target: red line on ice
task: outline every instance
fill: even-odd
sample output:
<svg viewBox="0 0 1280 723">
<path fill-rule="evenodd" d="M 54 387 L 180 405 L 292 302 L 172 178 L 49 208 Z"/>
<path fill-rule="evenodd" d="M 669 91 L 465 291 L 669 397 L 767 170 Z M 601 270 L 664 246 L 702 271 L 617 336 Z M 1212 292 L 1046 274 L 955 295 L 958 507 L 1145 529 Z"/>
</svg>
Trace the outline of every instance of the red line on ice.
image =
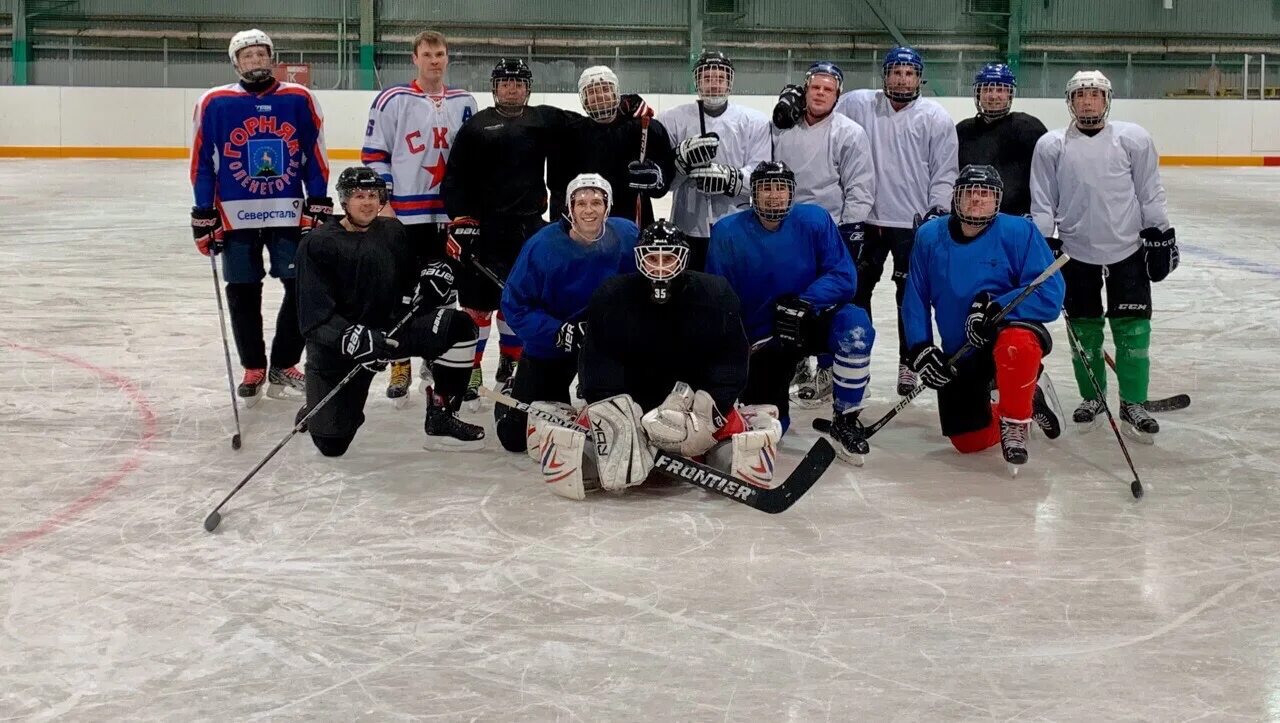
<svg viewBox="0 0 1280 723">
<path fill-rule="evenodd" d="M 0 542 L 0 557 L 6 556 L 57 530 L 99 504 L 122 483 L 125 478 L 141 466 L 143 453 L 148 449 L 156 434 L 156 416 L 146 398 L 133 382 L 117 372 L 94 365 L 81 359 L 50 350 L 42 349 L 7 341 L 0 341 L 9 347 L 54 359 L 89 372 L 114 385 L 126 395 L 137 409 L 142 433 L 130 455 L 117 469 L 99 481 L 92 490 L 45 520 L 33 529 L 20 532 Z"/>
</svg>

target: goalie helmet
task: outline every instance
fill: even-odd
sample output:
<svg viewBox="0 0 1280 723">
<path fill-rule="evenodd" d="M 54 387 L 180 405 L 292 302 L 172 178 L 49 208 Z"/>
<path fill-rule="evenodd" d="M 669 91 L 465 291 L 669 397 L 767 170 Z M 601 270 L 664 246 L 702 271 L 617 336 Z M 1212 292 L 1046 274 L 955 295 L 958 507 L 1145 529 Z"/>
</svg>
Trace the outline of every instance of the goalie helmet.
<svg viewBox="0 0 1280 723">
<path fill-rule="evenodd" d="M 228 54 L 233 66 L 241 77 L 248 82 L 262 82 L 271 76 L 271 68 L 261 68 L 244 72 L 240 71 L 238 61 L 238 53 L 245 48 L 256 46 L 264 46 L 267 50 L 269 56 L 274 58 L 274 47 L 271 38 L 264 32 L 258 29 L 249 29 L 235 34 L 230 41 L 228 48 Z"/>
<path fill-rule="evenodd" d="M 1015 75 L 1008 65 L 1001 63 L 988 63 L 976 74 L 972 86 L 975 106 L 979 114 L 987 120 L 995 120 L 1008 114 L 1011 110 L 1013 99 L 1016 92 L 1017 83 Z M 983 90 L 992 88 L 1003 88 L 1009 90 L 1009 98 L 1003 107 L 984 107 L 981 98 Z"/>
<path fill-rule="evenodd" d="M 344 169 L 337 180 L 336 188 L 340 204 L 344 206 L 355 191 L 360 190 L 374 190 L 378 192 L 380 202 L 384 205 L 387 201 L 387 182 L 371 168 L 367 166 L 354 166 Z"/>
<path fill-rule="evenodd" d="M 672 292 L 672 284 L 685 270 L 689 253 L 689 246 L 684 233 L 672 223 L 664 219 L 659 219 L 643 230 L 634 251 L 637 269 L 651 282 L 651 299 L 656 303 L 664 303 L 668 301 Z"/>
<path fill-rule="evenodd" d="M 990 224 L 998 213 L 1002 201 L 1004 186 L 998 171 L 991 165 L 971 165 L 970 164 L 961 169 L 954 185 L 952 208 L 952 213 L 962 222 L 973 226 L 984 227 Z M 991 213 L 979 215 L 969 214 L 964 210 L 961 196 L 965 191 L 987 190 L 994 194 L 994 205 Z"/>
<path fill-rule="evenodd" d="M 578 81 L 579 98 L 585 113 L 596 122 L 609 123 L 616 117 L 619 103 L 618 79 L 615 73 L 607 66 L 593 66 L 584 70 Z"/>
<path fill-rule="evenodd" d="M 782 161 L 761 161 L 750 174 L 750 186 L 751 206 L 759 218 L 764 221 L 780 221 L 788 215 L 794 204 L 796 185 L 795 173 Z M 771 200 L 762 199 L 762 192 L 776 188 L 780 185 L 786 188 L 788 195 L 784 205 L 779 206 Z"/>
<path fill-rule="evenodd" d="M 576 229 L 578 225 L 573 213 L 573 203 L 575 194 L 585 189 L 595 189 L 600 191 L 604 198 L 605 208 L 603 219 L 608 219 L 612 205 L 612 191 L 611 184 L 601 175 L 594 173 L 584 173 L 577 176 L 567 184 L 565 196 L 565 213 L 570 225 Z M 604 231 L 604 223 L 602 222 L 600 235 L 602 236 Z"/>
<path fill-rule="evenodd" d="M 891 100 L 902 103 L 909 103 L 919 97 L 921 84 L 923 86 L 924 61 L 917 51 L 909 47 L 895 47 L 887 53 L 882 63 L 883 89 L 886 96 Z M 895 68 L 904 66 L 915 69 L 918 81 L 912 90 L 891 90 L 888 81 L 891 71 Z"/>
<path fill-rule="evenodd" d="M 725 54 L 719 51 L 703 51 L 696 62 L 693 71 L 696 94 L 706 107 L 714 110 L 723 107 L 727 102 L 732 90 L 734 75 L 734 66 Z"/>
<path fill-rule="evenodd" d="M 1071 116 L 1076 122 L 1077 126 L 1089 128 L 1101 126 L 1109 114 L 1112 96 L 1112 83 L 1100 70 L 1077 71 L 1068 82 L 1066 86 L 1066 100 Z M 1079 115 L 1074 107 L 1073 99 L 1076 93 L 1087 89 L 1096 89 L 1102 91 L 1105 97 L 1102 112 L 1097 115 Z"/>
</svg>

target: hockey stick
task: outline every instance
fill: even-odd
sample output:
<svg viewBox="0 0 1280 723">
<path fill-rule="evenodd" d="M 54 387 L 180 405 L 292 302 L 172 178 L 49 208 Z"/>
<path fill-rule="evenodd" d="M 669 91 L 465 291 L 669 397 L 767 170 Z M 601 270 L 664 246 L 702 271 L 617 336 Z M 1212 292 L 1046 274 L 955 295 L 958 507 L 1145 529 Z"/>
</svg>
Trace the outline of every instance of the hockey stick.
<svg viewBox="0 0 1280 723">
<path fill-rule="evenodd" d="M 225 319 L 225 311 L 222 296 L 222 290 L 217 268 L 216 253 L 209 254 L 218 309 L 221 334 L 227 376 L 235 423 L 236 431 L 231 440 L 232 450 L 239 450 L 241 446 L 241 428 L 238 410 L 238 404 L 230 358 Z"/>
<path fill-rule="evenodd" d="M 993 318 L 991 325 L 996 326 L 1014 309 L 1027 298 L 1043 283 L 1055 274 L 1070 259 L 1066 254 L 1062 254 Z M 887 413 L 871 425 L 865 428 L 865 437 L 870 438 L 881 429 L 926 389 L 926 385 L 919 384 Z M 975 347 L 968 341 L 946 361 L 949 367 L 955 364 Z M 820 420 L 815 420 L 814 424 L 816 429 Z"/>
<path fill-rule="evenodd" d="M 649 134 L 650 116 L 644 116 L 640 118 L 641 136 L 639 154 L 639 161 L 642 165 L 646 159 Z M 635 222 L 638 227 L 642 227 L 642 192 L 636 189 L 635 212 Z"/>
<path fill-rule="evenodd" d="M 1142 402 L 1142 406 L 1149 412 L 1162 412 L 1175 411 L 1187 408 L 1191 402 L 1190 396 L 1186 394 L 1178 394 L 1169 397 Z M 1118 375 L 1115 362 L 1110 353 L 1104 350 L 1103 355 L 1108 366 Z"/>
<path fill-rule="evenodd" d="M 658 450 L 655 454 L 653 469 L 666 478 L 689 483 L 767 513 L 776 514 L 787 510 L 814 485 L 834 460 L 836 450 L 824 439 L 820 437 L 783 483 L 771 489 L 764 489 L 691 459 Z M 480 386 L 479 394 L 511 408 L 533 415 L 554 424 L 587 433 L 587 429 L 574 422 L 516 400 L 508 395 Z"/>
<path fill-rule="evenodd" d="M 474 267 L 497 286 L 501 290 L 505 290 L 505 284 L 501 278 L 496 275 L 497 274 L 481 263 L 474 255 L 470 255 L 469 259 Z"/>
<path fill-rule="evenodd" d="M 1098 381 L 1089 363 L 1083 346 L 1075 333 L 1069 318 L 1064 310 L 1063 316 L 1069 341 L 1074 352 L 1081 361 L 1081 365 L 1086 372 L 1097 398 L 1100 402 L 1128 465 L 1134 477 L 1130 487 L 1131 493 L 1135 499 L 1143 498 L 1144 490 L 1132 459 Z"/>
<path fill-rule="evenodd" d="M 342 380 L 303 417 L 297 421 L 289 432 L 231 491 L 204 520 L 204 529 L 208 532 L 213 532 L 221 522 L 220 509 L 235 495 L 297 434 L 306 428 L 310 419 L 337 395 L 340 390 L 360 371 L 365 368 L 358 362 Z M 413 316 L 414 312 L 410 311 L 388 332 L 388 336 L 395 335 Z"/>
</svg>

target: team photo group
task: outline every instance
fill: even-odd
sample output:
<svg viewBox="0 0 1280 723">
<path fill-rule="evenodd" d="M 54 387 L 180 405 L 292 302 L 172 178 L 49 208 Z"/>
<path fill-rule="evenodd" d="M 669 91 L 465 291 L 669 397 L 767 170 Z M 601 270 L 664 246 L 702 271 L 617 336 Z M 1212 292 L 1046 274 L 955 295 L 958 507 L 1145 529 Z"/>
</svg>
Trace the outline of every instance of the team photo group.
<svg viewBox="0 0 1280 723">
<path fill-rule="evenodd" d="M 533 458 L 549 491 L 581 501 L 591 489 L 621 492 L 666 469 L 719 469 L 745 497 L 780 487 L 774 464 L 796 408 L 826 410 L 814 423 L 838 458 L 852 465 L 874 464 L 873 434 L 923 390 L 935 390 L 941 432 L 961 455 L 998 447 L 1011 474 L 1028 462 L 1032 429 L 1054 440 L 1070 422 L 1086 430 L 1104 421 L 1147 444 L 1160 429 L 1148 403 L 1153 284 L 1177 269 L 1179 258 L 1152 136 L 1138 124 L 1111 119 L 1112 83 L 1100 70 L 1079 70 L 1065 85 L 1070 124 L 1054 130 L 1015 108 L 1015 70 L 1000 62 L 987 63 L 971 80 L 975 113 L 957 124 L 939 102 L 923 97 L 927 60 L 907 46 L 884 55 L 880 88 L 851 89 L 836 62 L 812 62 L 800 84 L 782 87 L 770 117 L 733 100 L 734 59 L 715 51 L 702 51 L 692 69 L 696 100 L 656 112 L 606 65 L 585 68 L 577 83 L 582 112 L 529 103 L 536 79 L 524 59 L 500 58 L 490 71 L 493 106 L 481 110 L 470 91 L 446 84 L 450 50 L 443 34 L 424 30 L 410 44 L 416 78 L 381 90 L 371 104 L 358 165 L 336 174 L 332 198 L 322 110 L 307 87 L 274 79 L 275 49 L 267 33 L 248 29 L 233 36 L 228 53 L 238 80 L 203 93 L 194 110 L 191 223 L 197 248 L 220 271 L 235 351 L 243 370 L 231 402 L 251 406 L 264 396 L 297 400 L 296 426 L 324 456 L 341 457 L 357 438 L 376 378 L 396 407 L 410 402 L 418 369 L 428 451 L 499 453 L 481 426 L 458 416 L 491 399 L 498 447 Z M 1054 347 L 1049 325 L 1062 317 L 1079 403 L 1065 415 L 1042 361 Z M 902 398 L 879 422 L 865 416 L 872 354 L 897 354 L 897 378 L 873 382 Z M 268 348 L 263 320 L 263 282 L 269 272 L 284 288 Z M 897 308 L 872 308 L 872 296 L 888 265 Z M 495 325 L 499 358 L 491 381 L 480 368 Z M 1120 403 L 1113 416 L 1105 401 L 1109 365 L 1118 381 Z M 892 315 L 897 326 L 897 351 L 874 343 Z M 658 218 L 652 202 L 665 196 L 671 212 Z M 1108 319 L 1115 355 L 1103 352 Z"/>
</svg>

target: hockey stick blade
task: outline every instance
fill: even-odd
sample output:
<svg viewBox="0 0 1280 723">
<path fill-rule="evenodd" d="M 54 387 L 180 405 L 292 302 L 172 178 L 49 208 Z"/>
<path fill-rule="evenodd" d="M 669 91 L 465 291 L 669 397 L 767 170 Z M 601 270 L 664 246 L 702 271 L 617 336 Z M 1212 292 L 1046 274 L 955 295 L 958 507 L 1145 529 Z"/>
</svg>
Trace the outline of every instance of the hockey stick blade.
<svg viewBox="0 0 1280 723">
<path fill-rule="evenodd" d="M 1152 400 L 1151 399 L 1141 405 L 1148 411 L 1157 413 L 1162 412 L 1176 411 L 1188 408 L 1191 403 L 1191 399 L 1189 395 L 1185 394 L 1179 394 L 1167 398 Z"/>
<path fill-rule="evenodd" d="M 689 483 L 770 514 L 776 514 L 787 510 L 813 486 L 835 459 L 835 450 L 827 440 L 821 438 L 807 452 L 799 464 L 781 485 L 770 489 L 758 487 L 734 476 L 693 460 L 661 451 L 656 452 L 653 469 L 667 479 Z M 586 431 L 580 424 L 534 407 L 482 385 L 478 389 L 479 394 L 501 404 L 560 426 Z"/>
</svg>

